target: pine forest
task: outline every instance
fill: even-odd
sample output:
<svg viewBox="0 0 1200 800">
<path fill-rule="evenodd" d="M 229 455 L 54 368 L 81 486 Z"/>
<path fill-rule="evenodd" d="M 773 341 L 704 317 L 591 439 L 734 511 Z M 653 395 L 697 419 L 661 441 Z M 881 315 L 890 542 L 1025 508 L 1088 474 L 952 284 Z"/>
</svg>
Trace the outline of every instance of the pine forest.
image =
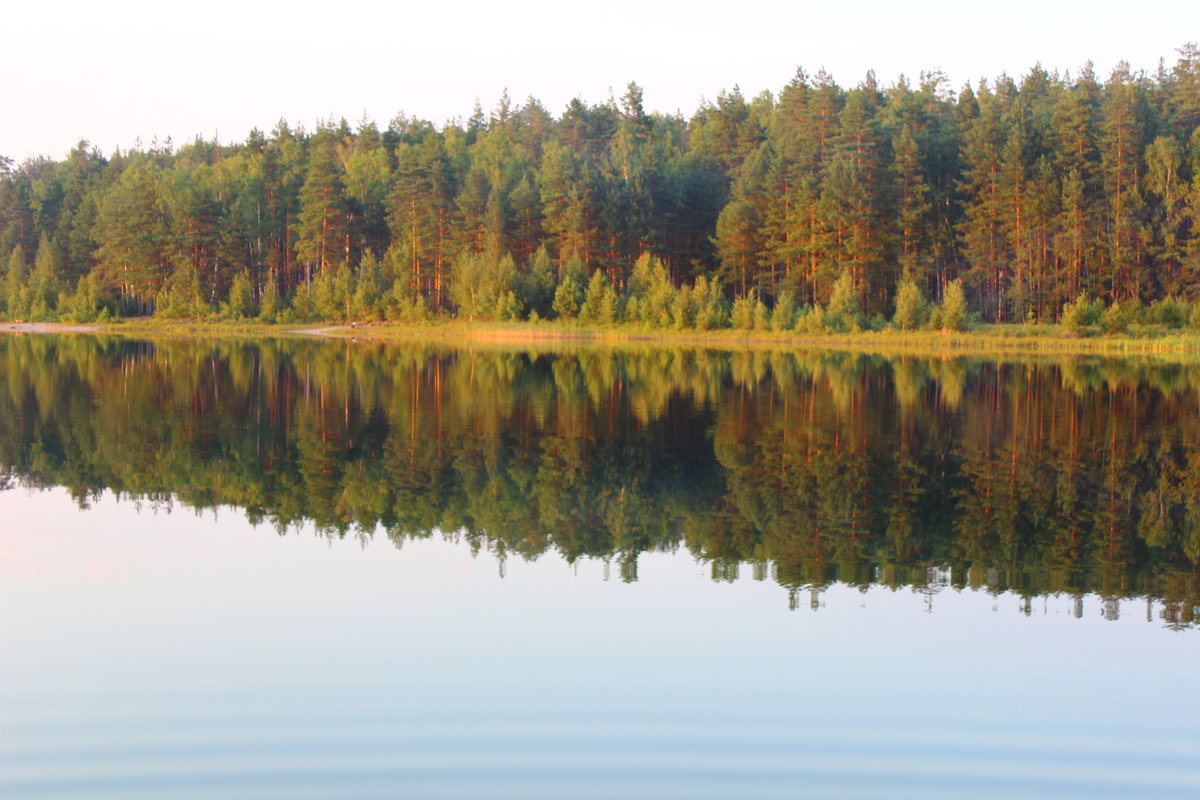
<svg viewBox="0 0 1200 800">
<path fill-rule="evenodd" d="M 1175 327 L 1200 327 L 1200 48 L 1187 44 L 1150 74 L 1122 65 L 1103 78 L 1089 66 L 1063 74 L 1035 66 L 1020 78 L 1002 76 L 955 88 L 938 72 L 882 86 L 872 73 L 851 89 L 801 69 L 778 94 L 723 91 L 689 116 L 647 112 L 637 83 L 597 106 L 575 99 L 557 117 L 535 98 L 517 104 L 504 94 L 488 114 L 477 104 L 468 121 L 435 124 L 401 114 L 387 124 L 325 120 L 309 131 L 282 121 L 235 144 L 199 139 L 102 153 L 83 140 L 62 159 L 0 160 L 0 309 L 8 320 L 81 321 L 152 315 L 165 319 L 256 319 L 268 322 L 558 319 L 676 329 L 749 328 L 834 331 L 876 327 L 961 328 L 973 321 L 1062 323 L 1116 329 L 1134 319 Z"/>
</svg>

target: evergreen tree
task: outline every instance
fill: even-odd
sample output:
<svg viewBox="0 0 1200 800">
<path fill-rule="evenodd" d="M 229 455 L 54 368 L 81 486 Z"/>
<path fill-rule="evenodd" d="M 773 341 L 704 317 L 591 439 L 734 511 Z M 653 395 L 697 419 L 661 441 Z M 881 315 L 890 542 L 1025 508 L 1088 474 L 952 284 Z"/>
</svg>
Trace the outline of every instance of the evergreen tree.
<svg viewBox="0 0 1200 800">
<path fill-rule="evenodd" d="M 1102 147 L 1105 190 L 1109 220 L 1107 245 L 1111 268 L 1108 295 L 1114 302 L 1117 298 L 1136 299 L 1147 289 L 1141 248 L 1143 203 L 1140 175 L 1142 155 L 1145 147 L 1144 128 L 1137 87 L 1127 68 L 1123 66 L 1115 70 L 1107 85 L 1102 110 Z"/>
<path fill-rule="evenodd" d="M 310 142 L 304 182 L 299 195 L 296 255 L 305 268 L 305 280 L 310 281 L 315 273 L 326 274 L 333 265 L 349 263 L 349 211 L 342 172 L 336 152 L 336 134 L 330 127 L 322 125 Z"/>
<path fill-rule="evenodd" d="M 6 267 L 4 286 L 5 313 L 10 320 L 18 320 L 24 318 L 27 312 L 25 276 L 25 258 L 21 247 L 17 244 L 10 253 Z"/>
<path fill-rule="evenodd" d="M 940 307 L 937 314 L 938 325 L 942 330 L 953 331 L 962 331 L 967 329 L 969 317 L 969 313 L 963 289 L 960 281 L 956 280 L 948 284 Z"/>
<path fill-rule="evenodd" d="M 234 278 L 229 293 L 229 298 L 223 310 L 223 316 L 237 320 L 249 318 L 255 316 L 253 290 L 248 272 L 242 269 Z"/>
<path fill-rule="evenodd" d="M 896 292 L 895 309 L 891 324 L 897 329 L 905 331 L 923 329 L 929 320 L 930 312 L 928 302 L 921 291 L 919 284 L 912 277 L 905 277 L 900 282 Z"/>
<path fill-rule="evenodd" d="M 52 320 L 59 302 L 60 282 L 60 268 L 57 257 L 47 235 L 43 233 L 40 239 L 34 263 L 34 268 L 29 278 L 27 305 L 26 310 L 30 317 L 39 320 Z"/>
<path fill-rule="evenodd" d="M 834 284 L 827 307 L 825 309 L 825 323 L 833 332 L 852 332 L 860 330 L 865 322 L 858 301 L 852 272 L 847 268 Z"/>
<path fill-rule="evenodd" d="M 582 285 L 583 267 L 579 260 L 573 259 L 569 264 L 560 283 L 556 289 L 552 309 L 558 318 L 569 320 L 575 319 L 579 314 L 581 306 L 584 301 L 584 289 Z"/>
</svg>

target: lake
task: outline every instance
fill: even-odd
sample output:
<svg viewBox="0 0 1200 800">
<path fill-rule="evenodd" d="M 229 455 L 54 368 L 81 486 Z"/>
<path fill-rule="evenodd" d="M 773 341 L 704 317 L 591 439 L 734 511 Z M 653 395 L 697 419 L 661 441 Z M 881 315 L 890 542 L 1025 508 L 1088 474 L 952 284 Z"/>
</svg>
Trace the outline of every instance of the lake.
<svg viewBox="0 0 1200 800">
<path fill-rule="evenodd" d="M 807 352 L 719 352 L 657 348 L 520 350 L 296 340 L 139 341 L 95 336 L 0 336 L 0 796 L 18 798 L 908 798 L 1195 798 L 1200 792 L 1200 704 L 1193 689 L 1200 659 L 1200 365 L 1092 359 L 999 361 Z"/>
</svg>

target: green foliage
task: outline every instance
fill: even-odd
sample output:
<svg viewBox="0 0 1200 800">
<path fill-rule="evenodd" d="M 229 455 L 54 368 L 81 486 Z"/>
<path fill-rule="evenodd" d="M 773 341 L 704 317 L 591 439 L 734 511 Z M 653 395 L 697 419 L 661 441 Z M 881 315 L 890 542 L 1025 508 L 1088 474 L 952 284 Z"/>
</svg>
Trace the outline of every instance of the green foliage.
<svg viewBox="0 0 1200 800">
<path fill-rule="evenodd" d="M 278 292 L 274 275 L 268 274 L 265 279 L 260 295 L 259 310 L 258 318 L 262 321 L 268 323 L 274 323 L 279 319 L 286 309 L 286 305 Z"/>
<path fill-rule="evenodd" d="M 862 329 L 865 321 L 858 300 L 852 275 L 849 270 L 845 270 L 834 284 L 828 304 L 824 310 L 823 323 L 827 330 L 838 333 L 858 331 Z"/>
<path fill-rule="evenodd" d="M 97 276 L 92 272 L 80 279 L 73 293 L 66 295 L 59 310 L 59 319 L 65 322 L 80 323 L 102 322 L 110 318 L 114 313 L 115 304 L 105 296 Z"/>
<path fill-rule="evenodd" d="M 777 301 L 770 317 L 770 329 L 777 332 L 789 331 L 795 326 L 797 310 L 793 294 L 788 291 L 784 291 Z"/>
<path fill-rule="evenodd" d="M 724 328 L 730 324 L 730 308 L 717 282 L 710 282 L 704 275 L 697 277 L 692 290 L 692 302 L 695 309 L 693 323 L 697 330 L 703 331 Z"/>
<path fill-rule="evenodd" d="M 26 316 L 27 300 L 25 281 L 25 258 L 20 246 L 14 246 L 9 256 L 7 264 L 4 285 L 5 313 L 10 320 L 20 320 Z"/>
<path fill-rule="evenodd" d="M 1188 306 L 1173 297 L 1166 297 L 1151 305 L 1148 311 L 1149 320 L 1154 323 L 1163 325 L 1170 329 L 1181 329 L 1187 324 L 1190 310 Z"/>
<path fill-rule="evenodd" d="M 895 309 L 892 320 L 892 326 L 898 330 L 909 331 L 922 329 L 928 324 L 931 311 L 929 303 L 915 280 L 909 277 L 905 277 L 900 282 L 897 288 L 895 303 Z"/>
<path fill-rule="evenodd" d="M 308 288 L 308 321 L 348 321 L 352 318 L 350 307 L 355 288 L 354 276 L 344 264 L 335 264 L 332 268 L 316 275 L 312 280 Z"/>
<path fill-rule="evenodd" d="M 392 289 L 383 299 L 383 313 L 386 320 L 395 322 L 412 323 L 422 323 L 432 319 L 432 312 L 427 305 L 423 296 L 419 294 L 414 297 L 405 288 L 403 284 L 398 282 L 394 284 Z"/>
<path fill-rule="evenodd" d="M 1080 293 L 1075 300 L 1063 306 L 1060 324 L 1069 330 L 1076 333 L 1083 332 L 1086 328 L 1099 324 L 1101 316 L 1104 311 L 1103 304 L 1098 300 L 1089 300 L 1086 294 Z"/>
<path fill-rule="evenodd" d="M 56 256 L 47 236 L 44 232 L 40 238 L 32 273 L 29 277 L 26 300 L 26 311 L 31 320 L 50 321 L 56 318 L 56 308 L 58 304 L 60 291 L 59 268 Z"/>
<path fill-rule="evenodd" d="M 369 252 L 363 258 L 354 279 L 354 290 L 349 302 L 349 313 L 352 320 L 362 322 L 375 322 L 384 318 L 384 290 L 380 267 Z"/>
<path fill-rule="evenodd" d="M 25 262 L 18 291 L 0 286 L 0 304 L 7 316 L 52 319 L 90 270 L 126 314 L 147 314 L 181 264 L 196 270 L 204 302 L 236 316 L 253 313 L 237 275 L 247 271 L 256 285 L 270 274 L 280 298 L 303 293 L 288 317 L 362 320 L 456 313 L 465 319 L 512 319 L 524 314 L 573 318 L 584 304 L 590 272 L 600 268 L 622 293 L 602 314 L 648 328 L 713 327 L 731 311 L 724 295 L 773 297 L 767 328 L 789 330 L 785 293 L 797 304 L 823 302 L 821 329 L 860 330 L 885 313 L 900 330 L 945 324 L 946 309 L 931 309 L 892 285 L 901 274 L 928 288 L 933 276 L 959 275 L 978 313 L 991 322 L 1047 321 L 1081 292 L 1153 302 L 1150 309 L 1126 308 L 1127 322 L 1176 328 L 1187 322 L 1179 304 L 1200 298 L 1200 115 L 1192 112 L 1198 52 L 1184 47 L 1177 64 L 1140 78 L 1121 66 L 1107 79 L 1033 71 L 1025 78 L 968 86 L 957 96 L 934 76 L 919 85 L 838 87 L 828 76 L 797 76 L 782 92 L 747 100 L 734 90 L 688 117 L 647 113 L 631 93 L 626 107 L 575 101 L 556 119 L 536 102 L 479 116 L 465 128 L 399 116 L 383 133 L 373 122 L 254 132 L 242 143 L 197 140 L 181 148 L 134 149 L 106 158 L 84 142 L 60 162 L 40 158 L 0 170 L 0 259 L 19 247 Z M 578 264 L 576 286 L 565 284 Z M 854 274 L 848 293 L 841 275 Z"/>
<path fill-rule="evenodd" d="M 749 330 L 753 329 L 754 323 L 754 310 L 755 300 L 748 296 L 743 296 L 735 299 L 730 314 L 730 323 L 733 328 L 737 330 Z"/>
<path fill-rule="evenodd" d="M 807 304 L 798 308 L 795 318 L 793 329 L 799 333 L 814 334 L 824 332 L 821 307 Z"/>
<path fill-rule="evenodd" d="M 938 310 L 937 319 L 937 327 L 942 330 L 951 331 L 962 331 L 967 330 L 969 323 L 969 311 L 960 279 L 947 284 L 941 305 Z"/>
<path fill-rule="evenodd" d="M 626 317 L 629 322 L 640 323 L 648 327 L 686 327 L 694 314 L 687 299 L 676 308 L 677 291 L 670 281 L 666 268 L 661 261 L 647 253 L 643 253 L 633 267 L 628 284 L 626 303 Z"/>
<path fill-rule="evenodd" d="M 526 272 L 518 277 L 516 294 L 521 306 L 530 309 L 531 315 L 535 313 L 542 317 L 549 316 L 552 309 L 557 283 L 553 263 L 547 248 L 543 244 L 534 255 Z"/>
<path fill-rule="evenodd" d="M 582 262 L 572 258 L 556 290 L 552 310 L 558 318 L 568 320 L 574 319 L 579 315 L 580 309 L 584 301 L 584 293 L 582 280 L 583 270 Z"/>
<path fill-rule="evenodd" d="M 517 296 L 518 286 L 517 273 L 514 260 L 508 253 L 502 256 L 486 253 L 464 252 L 455 263 L 450 290 L 451 298 L 458 309 L 459 316 L 468 320 L 511 320 L 519 318 L 524 310 Z"/>
<path fill-rule="evenodd" d="M 248 271 L 243 270 L 236 275 L 230 289 L 228 301 L 223 305 L 221 312 L 223 318 L 236 320 L 247 319 L 255 316 L 253 289 Z"/>
<path fill-rule="evenodd" d="M 1114 301 L 1104 312 L 1101 316 L 1099 324 L 1105 334 L 1114 334 L 1125 333 L 1128 329 L 1130 322 L 1130 310 L 1127 306 L 1123 306 L 1119 301 Z"/>
<path fill-rule="evenodd" d="M 671 327 L 676 330 L 682 330 L 694 326 L 695 322 L 696 312 L 691 289 L 685 285 L 675 291 L 670 310 Z"/>
<path fill-rule="evenodd" d="M 190 264 L 176 269 L 157 295 L 155 315 L 165 319 L 201 319 L 208 316 L 211 310 L 202 297 L 198 273 Z"/>
<path fill-rule="evenodd" d="M 619 300 L 613 287 L 607 276 L 600 270 L 596 270 L 589 281 L 584 300 L 578 315 L 581 322 L 594 323 L 605 325 L 614 324 L 619 318 Z"/>
<path fill-rule="evenodd" d="M 756 297 L 753 306 L 753 329 L 760 331 L 770 330 L 770 314 L 766 306 L 760 299 Z"/>
</svg>

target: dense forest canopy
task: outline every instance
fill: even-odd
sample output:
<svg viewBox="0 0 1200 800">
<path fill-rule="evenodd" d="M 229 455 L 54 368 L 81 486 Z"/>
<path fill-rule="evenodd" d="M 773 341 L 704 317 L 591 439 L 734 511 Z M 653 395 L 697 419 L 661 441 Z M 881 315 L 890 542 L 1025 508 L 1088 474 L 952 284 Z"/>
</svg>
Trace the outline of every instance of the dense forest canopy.
<svg viewBox="0 0 1200 800">
<path fill-rule="evenodd" d="M 597 106 L 575 99 L 556 117 L 533 97 L 519 105 L 503 95 L 493 111 L 440 127 L 401 114 L 382 129 L 374 122 L 325 121 L 308 131 L 281 121 L 270 133 L 254 130 L 238 145 L 205 140 L 118 151 L 107 157 L 82 140 L 63 160 L 0 161 L 0 310 L 11 319 L 92 319 L 101 314 L 282 319 L 412 319 L 437 314 L 499 319 L 559 317 L 693 327 L 737 325 L 769 311 L 790 326 L 806 307 L 856 303 L 862 314 L 892 317 L 901 285 L 935 301 L 960 284 L 970 307 L 988 321 L 1056 320 L 1076 297 L 1134 306 L 1170 298 L 1189 303 L 1200 298 L 1200 49 L 1189 43 L 1151 76 L 1122 65 L 1105 78 L 1086 67 L 1065 75 L 1036 66 L 1018 80 L 1005 75 L 954 90 L 938 72 L 881 86 L 872 74 L 852 89 L 801 70 L 777 95 L 724 91 L 689 117 L 646 112 L 638 85 Z"/>
</svg>

